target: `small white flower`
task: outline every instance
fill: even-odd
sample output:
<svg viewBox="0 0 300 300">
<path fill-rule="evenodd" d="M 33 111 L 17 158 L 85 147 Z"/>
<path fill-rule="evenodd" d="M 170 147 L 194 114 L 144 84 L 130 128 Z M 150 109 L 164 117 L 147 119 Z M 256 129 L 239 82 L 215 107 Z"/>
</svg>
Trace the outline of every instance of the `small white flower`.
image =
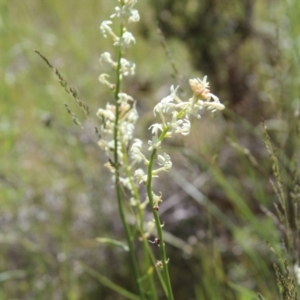
<svg viewBox="0 0 300 300">
<path fill-rule="evenodd" d="M 139 139 L 134 139 L 132 146 L 130 150 L 130 155 L 132 160 L 137 163 L 142 161 L 143 159 L 147 165 L 148 163 L 148 161 L 142 153 L 141 151 L 143 142 Z"/>
<path fill-rule="evenodd" d="M 102 33 L 105 38 L 107 37 L 107 33 L 112 34 L 113 32 L 110 25 L 112 25 L 112 21 L 108 20 L 103 21 L 100 25 L 100 29 Z"/>
<path fill-rule="evenodd" d="M 174 86 L 173 84 L 170 88 L 170 92 L 171 92 L 170 96 L 175 100 L 176 98 L 176 100 L 180 100 L 177 95 L 178 94 L 176 94 L 179 87 L 180 86 L 174 87 Z"/>
<path fill-rule="evenodd" d="M 176 106 L 177 105 L 173 102 L 176 97 L 176 92 L 178 88 L 178 85 L 174 90 L 174 86 L 171 86 L 170 91 L 171 91 L 170 95 L 169 95 L 161 100 L 154 108 L 153 111 L 154 116 L 156 116 L 156 113 L 172 113 Z"/>
<path fill-rule="evenodd" d="M 180 132 L 183 135 L 188 135 L 190 132 L 191 127 L 191 123 L 190 123 L 189 119 L 186 118 L 184 119 L 183 120 Z"/>
<path fill-rule="evenodd" d="M 120 8 L 121 7 L 117 6 L 115 8 L 115 13 L 110 16 L 110 18 L 114 18 L 118 17 L 123 19 L 123 18 L 127 13 L 127 8 L 124 4 L 124 6 Z"/>
<path fill-rule="evenodd" d="M 114 145 L 115 147 L 114 140 L 110 140 L 112 141 L 108 141 L 106 144 L 106 148 L 107 146 L 106 151 L 108 153 L 110 153 L 114 151 Z"/>
<path fill-rule="evenodd" d="M 130 8 L 134 5 L 131 6 L 127 4 L 126 4 L 121 7 L 115 7 L 115 13 L 110 16 L 110 18 L 117 18 L 115 17 L 122 18 L 120 19 L 124 22 L 137 22 L 141 19 L 137 10 Z"/>
<path fill-rule="evenodd" d="M 98 109 L 97 113 L 96 115 L 100 118 L 104 118 L 105 120 L 114 121 L 115 119 L 115 115 L 114 111 L 113 111 L 110 109 L 108 109 L 108 105 L 106 109 Z"/>
<path fill-rule="evenodd" d="M 126 76 L 130 75 L 134 75 L 135 73 L 135 69 L 136 65 L 134 63 L 127 60 L 123 58 L 121 58 L 121 71 L 122 75 Z"/>
<path fill-rule="evenodd" d="M 163 166 L 163 168 L 165 171 L 169 171 L 172 167 L 172 163 L 169 155 L 165 153 L 164 153 L 163 157 L 162 155 L 158 155 L 157 160 L 158 160 L 158 164 L 161 166 Z"/>
<path fill-rule="evenodd" d="M 111 89 L 114 89 L 115 87 L 115 85 L 109 82 L 107 79 L 107 78 L 111 77 L 107 74 L 103 73 L 104 74 L 100 74 L 99 78 L 98 78 L 100 83 L 101 83 L 107 86 Z"/>
<path fill-rule="evenodd" d="M 188 135 L 190 131 L 191 126 L 190 122 L 188 118 L 182 119 L 178 119 L 178 112 L 174 111 L 173 114 L 171 122 L 168 122 L 168 126 L 170 127 L 172 133 L 180 133 L 183 135 Z"/>
<path fill-rule="evenodd" d="M 159 195 L 157 195 L 153 192 L 152 191 L 153 197 L 153 202 L 157 205 L 162 202 L 163 202 L 162 198 L 162 194 L 160 191 Z"/>
<path fill-rule="evenodd" d="M 159 131 L 163 131 L 163 127 L 162 124 L 156 123 L 154 124 L 153 124 L 149 127 L 149 131 L 151 128 L 151 133 L 157 136 L 159 135 Z"/>
<path fill-rule="evenodd" d="M 131 15 L 128 20 L 128 22 L 138 22 L 140 20 L 140 16 L 138 11 L 134 9 L 130 10 Z"/>
<path fill-rule="evenodd" d="M 132 191 L 132 186 L 130 181 L 128 177 L 124 177 L 126 178 L 120 176 L 119 178 L 122 185 L 129 190 Z"/>
<path fill-rule="evenodd" d="M 151 151 L 155 149 L 159 149 L 161 146 L 161 141 L 159 141 L 157 136 L 153 136 L 151 142 L 149 139 L 148 143 L 149 147 L 148 150 Z"/>
<path fill-rule="evenodd" d="M 105 52 L 101 54 L 99 61 L 101 62 L 102 60 L 103 59 L 107 61 L 110 61 L 111 59 L 111 54 L 109 52 Z"/>
<path fill-rule="evenodd" d="M 183 135 L 188 135 L 190 132 L 191 125 L 189 120 L 187 119 L 177 119 L 179 120 L 175 120 L 169 123 L 168 124 L 172 131 L 172 133 L 179 133 Z"/>
<path fill-rule="evenodd" d="M 217 110 L 222 110 L 226 107 L 221 103 L 220 104 L 219 98 L 215 95 L 210 93 L 210 99 L 209 97 L 208 101 L 204 101 L 200 100 L 198 101 L 202 107 L 207 107 L 207 109 L 213 111 L 211 112 L 215 112 Z M 214 101 L 211 101 L 212 100 Z"/>
<path fill-rule="evenodd" d="M 136 149 L 141 150 L 142 148 L 143 143 L 142 140 L 141 140 L 137 138 L 136 138 L 133 140 L 132 149 Z"/>
<path fill-rule="evenodd" d="M 123 48 L 126 48 L 131 46 L 131 45 L 136 43 L 136 41 L 132 33 L 127 31 L 125 31 L 122 36 L 120 40 L 116 43 L 114 44 L 119 45 Z"/>
<path fill-rule="evenodd" d="M 120 103 L 127 104 L 128 102 L 133 103 L 134 101 L 134 99 L 129 95 L 125 93 L 119 93 L 118 96 L 118 102 Z M 130 108 L 129 106 L 124 109 L 128 109 Z"/>
<path fill-rule="evenodd" d="M 130 111 L 127 117 L 127 121 L 133 124 L 135 124 L 139 117 L 136 109 L 135 104 L 134 106 Z"/>
<path fill-rule="evenodd" d="M 139 184 L 144 183 L 148 182 L 147 181 L 147 175 L 145 175 L 144 171 L 142 169 L 138 169 L 134 172 L 134 176 L 139 183 Z"/>
<path fill-rule="evenodd" d="M 166 113 L 175 108 L 175 104 L 173 102 L 173 98 L 169 96 L 168 96 L 164 98 L 154 107 L 153 112 L 154 116 L 156 116 L 156 113 Z"/>
<path fill-rule="evenodd" d="M 129 123 L 129 122 L 124 121 L 119 123 L 119 128 L 122 139 L 124 144 L 127 145 L 129 142 L 133 137 L 133 132 L 135 127 L 134 124 Z"/>
<path fill-rule="evenodd" d="M 107 62 L 114 67 L 118 66 L 117 65 L 117 63 L 116 62 L 112 60 L 111 55 L 109 52 L 106 52 L 102 53 L 100 57 L 99 62 L 102 63 L 102 61 L 106 61 Z"/>
<path fill-rule="evenodd" d="M 129 201 L 131 206 L 135 206 L 134 207 L 138 205 L 139 203 L 139 201 L 133 197 L 131 197 Z"/>
<path fill-rule="evenodd" d="M 151 236 L 149 235 L 152 235 L 155 229 L 155 222 L 154 222 L 152 220 L 148 221 L 145 225 L 144 231 L 145 233 L 145 237 L 147 238 Z"/>
</svg>

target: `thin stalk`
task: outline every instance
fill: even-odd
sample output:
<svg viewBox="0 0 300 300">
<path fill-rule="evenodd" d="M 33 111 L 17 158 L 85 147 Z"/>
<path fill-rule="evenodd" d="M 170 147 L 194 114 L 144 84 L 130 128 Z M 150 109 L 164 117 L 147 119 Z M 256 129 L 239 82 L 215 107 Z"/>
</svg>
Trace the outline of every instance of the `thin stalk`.
<svg viewBox="0 0 300 300">
<path fill-rule="evenodd" d="M 163 289 L 165 294 L 167 294 L 168 293 L 167 288 L 161 273 L 157 268 L 155 268 L 157 275 Z M 150 248 L 147 240 L 145 240 L 146 245 L 149 256 L 154 267 L 155 265 L 156 267 L 156 263 L 155 258 L 151 249 Z"/>
<path fill-rule="evenodd" d="M 149 280 L 150 290 L 151 294 L 150 295 L 151 299 L 155 300 L 157 299 L 157 295 L 156 291 L 155 284 L 153 276 L 153 271 L 150 269 L 152 268 L 151 261 L 149 258 L 147 248 L 147 243 L 148 243 L 143 237 L 143 243 L 145 262 L 146 260 L 147 271 L 146 269 L 147 274 L 148 282 Z"/>
<path fill-rule="evenodd" d="M 80 263 L 80 264 L 85 271 L 89 274 L 95 278 L 103 285 L 109 288 L 127 299 L 134 300 L 140 300 L 140 297 L 124 289 L 118 285 L 111 281 L 101 274 L 81 262 Z"/>
<path fill-rule="evenodd" d="M 162 225 L 157 211 L 153 209 L 153 213 L 154 218 L 157 232 L 159 240 L 159 245 L 161 258 L 163 267 L 163 271 L 164 281 L 167 288 L 168 294 L 167 293 L 168 300 L 174 300 L 170 279 L 168 268 L 168 263 L 166 253 L 165 244 L 163 238 Z M 154 202 L 152 190 L 152 172 L 154 160 L 156 155 L 157 149 L 154 149 L 152 152 L 148 167 L 147 189 L 147 192 L 150 204 L 152 208 L 154 207 Z M 162 133 L 161 138 L 163 134 L 163 133 L 168 131 L 166 130 Z"/>
<path fill-rule="evenodd" d="M 141 207 L 141 202 L 139 194 L 136 186 L 134 183 L 132 175 L 132 170 L 129 168 L 128 163 L 128 159 L 126 151 L 124 151 L 124 153 L 123 162 L 126 167 L 126 174 L 129 179 L 132 190 L 132 194 L 134 198 L 135 199 L 140 201 L 138 201 L 137 210 L 137 214 L 138 222 L 137 227 L 141 236 L 143 245 L 145 262 L 146 268 L 146 275 L 149 283 L 150 289 L 150 294 L 151 300 L 156 300 L 157 298 L 157 294 L 155 286 L 155 284 L 153 276 L 153 272 L 150 271 L 152 267 L 151 260 L 151 255 L 152 253 L 150 248 L 149 247 L 147 239 L 145 239 L 144 232 L 144 215 L 143 210 Z"/>
<path fill-rule="evenodd" d="M 120 183 L 119 167 L 118 144 L 119 125 L 120 109 L 118 101 L 121 83 L 120 78 L 120 73 L 122 53 L 120 46 L 118 50 L 118 55 L 116 75 L 116 86 L 114 95 L 116 111 L 115 112 L 114 135 L 114 156 L 115 178 L 115 185 L 117 197 L 118 205 L 119 212 L 125 232 L 128 245 L 131 264 L 137 287 L 138 292 L 142 300 L 146 298 L 144 298 L 143 290 L 141 285 L 139 273 L 136 260 L 134 253 L 133 238 L 132 234 L 125 216 L 123 204 L 122 199 L 122 191 Z M 121 23 L 120 30 L 120 36 L 122 36 L 123 30 L 123 26 Z"/>
</svg>

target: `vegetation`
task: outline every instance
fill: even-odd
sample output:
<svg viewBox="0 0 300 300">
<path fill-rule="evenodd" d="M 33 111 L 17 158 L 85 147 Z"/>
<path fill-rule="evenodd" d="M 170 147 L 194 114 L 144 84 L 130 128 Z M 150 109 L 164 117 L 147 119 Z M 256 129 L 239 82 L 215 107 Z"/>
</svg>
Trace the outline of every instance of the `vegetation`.
<svg viewBox="0 0 300 300">
<path fill-rule="evenodd" d="M 128 254 L 131 237 L 126 235 L 109 170 L 103 166 L 107 162 L 116 169 L 115 156 L 107 156 L 98 146 L 101 121 L 96 115 L 99 108 L 113 102 L 114 95 L 98 81 L 99 74 L 104 72 L 104 64 L 97 63 L 102 52 L 115 52 L 111 40 L 103 38 L 99 29 L 100 22 L 109 18 L 117 4 L 113 1 L 92 0 L 85 3 L 75 0 L 71 3 L 55 0 L 17 2 L 2 0 L 0 25 L 1 37 L 1 72 L 0 167 L 0 299 L 140 299 L 139 288 L 151 290 L 150 294 L 145 293 L 142 299 L 172 299 L 169 288 L 177 299 L 297 299 L 300 292 L 299 219 L 299 173 L 300 125 L 299 68 L 300 4 L 295 0 L 269 3 L 248 1 L 233 5 L 223 1 L 139 1 L 136 6 L 141 16 L 140 23 L 129 25 L 138 43 L 126 52 L 126 58 L 137 63 L 136 75 L 124 78 L 122 89 L 137 100 L 136 108 L 140 115 L 134 134 L 145 142 L 152 139 L 148 127 L 157 121 L 152 113 L 154 106 L 169 93 L 170 86 L 180 84 L 179 94 L 184 98 L 192 97 L 188 79 L 208 75 L 212 91 L 219 96 L 226 109 L 214 115 L 204 113 L 199 121 L 194 118 L 190 135 L 167 140 L 163 148 L 172 158 L 173 168 L 154 182 L 154 191 L 163 193 L 163 201 L 159 206 L 159 215 L 167 258 L 162 270 L 157 266 L 161 248 L 155 244 L 156 233 L 144 239 L 140 239 L 143 226 L 153 219 L 151 206 L 147 206 L 136 230 L 131 253 L 139 271 L 148 271 L 136 279 Z M 125 204 L 124 211 L 129 228 L 134 228 L 135 221 L 132 206 Z M 118 193 L 127 199 L 129 190 L 121 189 Z M 170 278 L 170 286 L 165 282 L 167 266 Z M 140 187 L 142 198 L 147 188 Z M 44 56 L 44 62 L 34 50 Z"/>
</svg>

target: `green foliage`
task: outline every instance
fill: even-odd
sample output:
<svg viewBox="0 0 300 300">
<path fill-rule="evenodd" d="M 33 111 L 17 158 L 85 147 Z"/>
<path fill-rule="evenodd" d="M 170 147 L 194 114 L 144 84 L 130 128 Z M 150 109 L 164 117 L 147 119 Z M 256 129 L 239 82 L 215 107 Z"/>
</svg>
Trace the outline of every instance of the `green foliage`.
<svg viewBox="0 0 300 300">
<path fill-rule="evenodd" d="M 170 273 L 175 299 L 296 299 L 299 288 L 293 273 L 293 265 L 299 262 L 299 109 L 299 18 L 299 0 L 281 2 L 275 1 L 271 8 L 262 2 L 253 3 L 252 38 L 244 42 L 237 33 L 225 33 L 217 40 L 219 31 L 210 18 L 202 24 L 209 28 L 210 39 L 193 31 L 186 42 L 177 40 L 174 34 L 192 28 L 197 20 L 197 1 L 186 1 L 187 13 L 174 16 L 173 32 L 164 31 L 175 39 L 165 40 L 179 73 L 186 79 L 199 74 L 192 66 L 201 67 L 201 62 L 208 58 L 203 67 L 208 70 L 212 62 L 211 78 L 214 89 L 219 88 L 230 109 L 212 122 L 206 115 L 187 141 L 170 142 L 169 148 L 177 157 L 174 172 L 157 184 L 159 189 L 169 192 L 162 207 L 166 242 L 170 248 Z M 102 66 L 97 63 L 101 52 L 110 47 L 110 43 L 102 38 L 98 29 L 100 22 L 110 14 L 114 5 L 113 1 L 72 1 L 72 8 L 67 1 L 15 1 L 3 0 L 0 4 L 1 64 L 0 101 L 0 203 L 1 207 L 0 222 L 0 299 L 56 299 L 124 299 L 137 299 L 133 293 L 134 279 L 127 260 L 126 252 L 116 240 L 125 240 L 108 174 L 102 165 L 108 159 L 101 154 L 96 144 L 98 137 L 94 130 L 97 125 L 94 112 L 108 101 L 109 94 L 102 89 L 97 80 Z M 140 100 L 138 108 L 143 116 L 136 133 L 144 138 L 151 117 L 148 113 L 161 95 L 159 88 L 170 85 L 172 68 L 166 57 L 154 24 L 155 9 L 141 0 L 139 6 L 143 22 L 136 32 L 140 37 L 136 47 L 131 54 L 138 65 L 137 77 L 126 82 L 130 91 Z M 40 50 L 61 73 L 70 86 L 76 86 L 75 100 L 80 99 L 89 105 L 90 121 L 86 123 L 86 115 L 75 102 L 70 89 L 69 95 L 59 86 L 57 79 L 35 53 L 34 49 Z M 237 7 L 219 10 L 216 1 L 212 9 L 219 26 L 228 22 L 235 16 L 242 24 L 243 10 Z M 247 91 L 245 100 L 236 90 L 246 77 L 253 83 Z M 119 248 L 95 240 L 99 236 L 112 237 L 107 240 Z M 238 45 L 234 55 L 226 56 L 234 44 Z M 137 246 L 137 256 L 142 262 L 141 245 Z M 250 76 L 231 77 L 229 71 Z M 83 130 L 71 122 L 73 117 L 82 125 Z M 174 13 L 182 10 L 181 3 L 177 2 Z M 165 9 L 162 14 L 168 20 L 169 12 Z M 205 48 L 208 53 L 197 50 Z M 190 28 L 185 25 L 190 19 Z M 238 64 L 238 69 L 229 69 Z M 235 107 L 236 100 L 242 101 Z"/>
</svg>

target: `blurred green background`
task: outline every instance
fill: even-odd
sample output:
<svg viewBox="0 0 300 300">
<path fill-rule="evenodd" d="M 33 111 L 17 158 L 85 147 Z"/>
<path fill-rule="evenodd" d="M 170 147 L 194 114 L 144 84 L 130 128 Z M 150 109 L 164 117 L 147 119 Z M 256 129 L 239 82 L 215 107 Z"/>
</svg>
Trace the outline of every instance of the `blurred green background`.
<svg viewBox="0 0 300 300">
<path fill-rule="evenodd" d="M 285 1 L 197 1 L 153 0 L 139 2 L 137 7 L 141 15 L 141 22 L 131 27 L 138 44 L 128 51 L 128 57 L 138 65 L 136 75 L 125 80 L 124 90 L 135 98 L 140 116 L 136 133 L 146 141 L 149 136 L 147 129 L 153 120 L 152 106 L 169 93 L 170 84 L 181 84 L 183 97 L 189 97 L 188 79 L 208 75 L 212 90 L 226 106 L 226 110 L 214 117 L 205 113 L 200 120 L 194 120 L 191 136 L 170 141 L 165 150 L 172 156 L 174 168 L 157 183 L 156 189 L 162 191 L 165 199 L 160 211 L 165 225 L 167 246 L 175 299 L 259 299 L 258 293 L 267 299 L 291 299 L 284 292 L 291 289 L 292 266 L 299 261 L 299 175 L 299 82 L 300 4 L 297 0 Z M 131 291 L 133 283 L 126 252 L 97 242 L 96 237 L 110 237 L 124 241 L 124 234 L 118 214 L 110 177 L 103 165 L 108 160 L 97 146 L 97 137 L 94 133 L 97 109 L 113 101 L 112 94 L 97 82 L 99 74 L 106 71 L 98 62 L 101 52 L 114 50 L 109 39 L 102 38 L 98 25 L 112 14 L 116 1 L 0 0 L 0 62 L 1 66 L 0 99 L 0 299 L 123 299 L 100 282 L 90 268 Z M 90 109 L 90 119 L 86 120 L 76 103 L 60 86 L 52 72 L 33 50 L 40 50 L 79 93 Z M 278 209 L 288 211 L 287 218 L 277 218 L 274 206 L 279 200 L 269 180 L 282 187 L 285 206 Z M 282 267 L 284 260 L 288 261 L 287 285 L 279 284 L 272 263 Z M 263 119 L 277 153 L 271 158 L 264 144 L 267 140 L 262 125 Z M 84 131 L 75 125 L 63 104 L 68 105 L 84 125 Z M 278 159 L 280 178 L 274 171 L 274 157 Z M 165 38 L 157 30 L 158 25 Z M 140 248 L 136 243 L 138 257 Z"/>
</svg>

